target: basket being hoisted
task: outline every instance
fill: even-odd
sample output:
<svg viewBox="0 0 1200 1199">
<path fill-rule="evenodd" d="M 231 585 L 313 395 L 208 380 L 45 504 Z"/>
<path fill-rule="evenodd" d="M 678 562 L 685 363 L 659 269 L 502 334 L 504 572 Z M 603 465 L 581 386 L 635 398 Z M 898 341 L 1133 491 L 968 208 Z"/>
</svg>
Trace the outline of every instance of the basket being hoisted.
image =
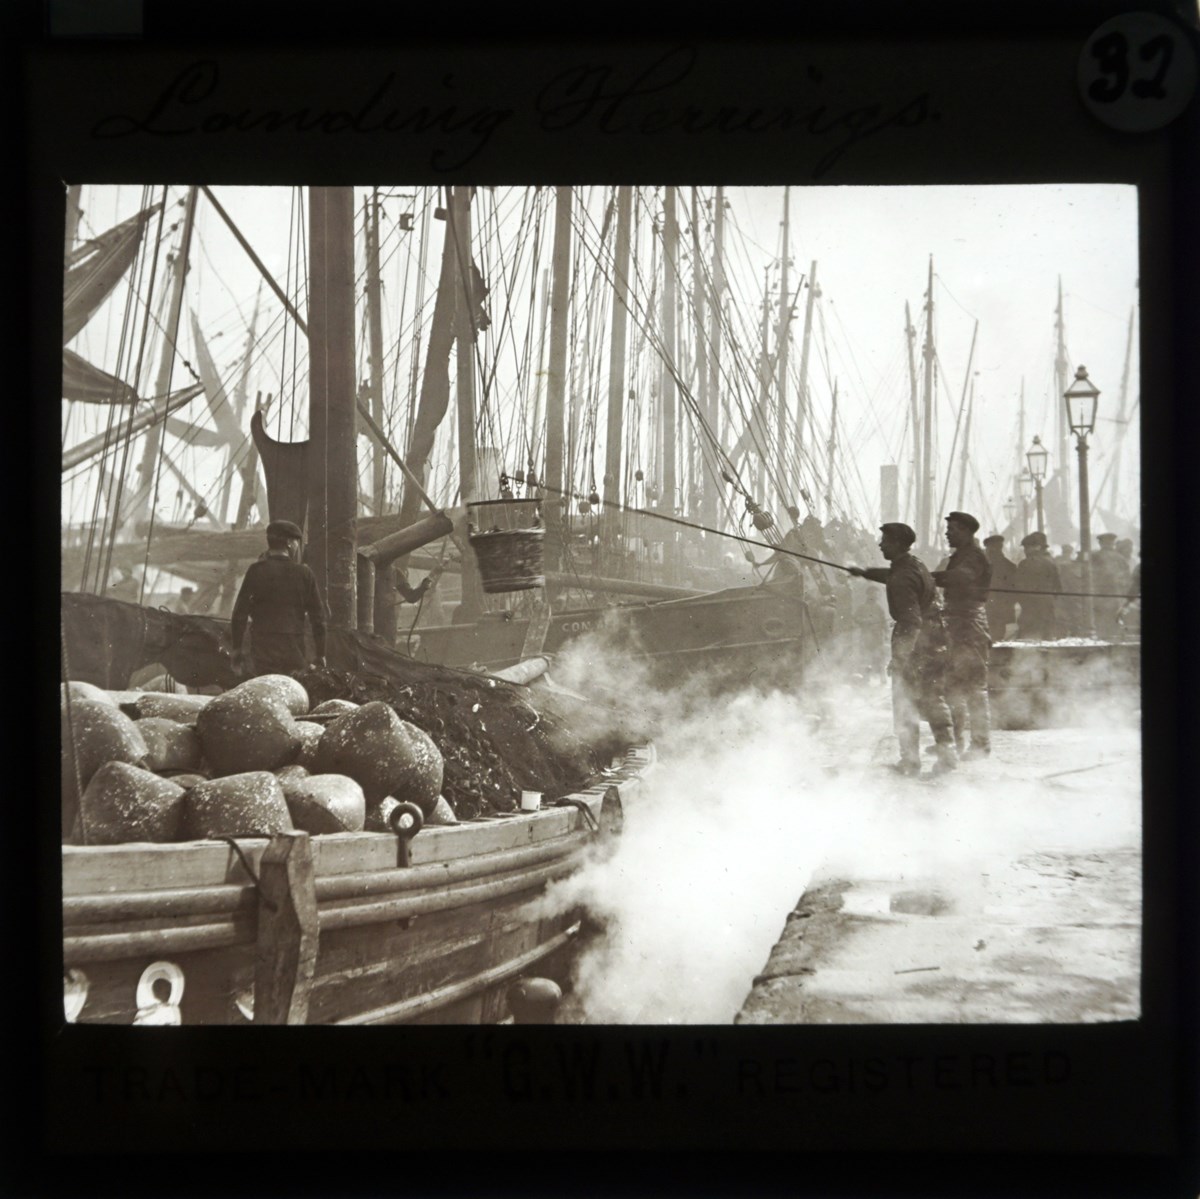
<svg viewBox="0 0 1200 1199">
<path fill-rule="evenodd" d="M 500 593 L 544 587 L 543 530 L 537 498 L 473 501 L 467 505 L 469 541 L 476 555 L 484 591 L 488 593 Z"/>
</svg>

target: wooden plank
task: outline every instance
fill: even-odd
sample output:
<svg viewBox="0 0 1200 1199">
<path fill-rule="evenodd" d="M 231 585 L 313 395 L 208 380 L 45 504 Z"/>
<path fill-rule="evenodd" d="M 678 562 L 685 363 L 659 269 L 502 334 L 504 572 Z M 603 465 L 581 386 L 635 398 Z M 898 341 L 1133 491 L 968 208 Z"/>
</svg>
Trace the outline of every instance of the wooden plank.
<svg viewBox="0 0 1200 1199">
<path fill-rule="evenodd" d="M 306 1024 L 310 991 L 317 954 L 318 920 L 313 859 L 308 833 L 294 830 L 273 836 L 261 860 L 259 879 L 260 897 L 254 983 L 254 1024 Z"/>
<path fill-rule="evenodd" d="M 500 820 L 451 826 L 425 827 L 411 842 L 411 865 L 452 860 L 472 854 L 519 847 L 568 833 L 573 827 L 577 814 L 569 809 L 548 809 L 544 811 Z"/>
</svg>

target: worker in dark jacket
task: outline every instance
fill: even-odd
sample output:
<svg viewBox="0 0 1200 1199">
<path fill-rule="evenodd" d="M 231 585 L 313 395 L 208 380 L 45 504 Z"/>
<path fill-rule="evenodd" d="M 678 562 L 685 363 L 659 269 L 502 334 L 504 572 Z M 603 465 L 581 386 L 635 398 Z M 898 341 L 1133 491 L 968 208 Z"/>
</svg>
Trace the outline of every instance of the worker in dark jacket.
<svg viewBox="0 0 1200 1199">
<path fill-rule="evenodd" d="M 1121 630 L 1117 618 L 1129 588 L 1131 569 L 1128 559 L 1116 548 L 1117 538 L 1114 533 L 1103 533 L 1097 538 L 1100 548 L 1093 557 L 1091 573 L 1092 591 L 1098 596 L 1093 602 L 1097 638 L 1110 641 L 1121 639 Z"/>
<path fill-rule="evenodd" d="M 890 568 L 850 568 L 849 574 L 885 584 L 889 612 L 894 622 L 891 639 L 891 665 L 894 728 L 899 742 L 900 760 L 893 768 L 900 773 L 911 776 L 920 773 L 918 716 L 928 721 L 934 736 L 938 755 L 934 771 L 940 773 L 954 769 L 957 764 L 950 713 L 943 695 L 945 655 L 933 581 L 925 565 L 910 552 L 917 535 L 909 526 L 894 521 L 881 525 L 880 551 L 890 564 Z"/>
<path fill-rule="evenodd" d="M 988 668 L 991 644 L 986 607 L 991 578 L 991 563 L 975 537 L 979 521 L 970 513 L 952 512 L 946 516 L 946 538 L 952 552 L 944 569 L 932 572 L 932 578 L 944 595 L 944 615 L 948 652 L 946 698 L 953 722 L 955 741 L 960 755 L 967 760 L 990 755 L 990 713 L 988 699 Z M 970 727 L 970 745 L 966 745 L 966 729 Z"/>
<path fill-rule="evenodd" d="M 268 552 L 248 567 L 235 602 L 230 626 L 235 668 L 242 675 L 293 674 L 310 664 L 305 643 L 305 619 L 311 627 L 317 665 L 325 665 L 326 635 L 326 615 L 313 570 L 298 560 L 303 533 L 295 523 L 278 519 L 267 526 Z M 249 622 L 251 659 L 248 664 L 241 646 Z"/>
<path fill-rule="evenodd" d="M 1012 592 L 1015 587 L 1016 564 L 1007 558 L 1003 552 L 1004 538 L 1002 534 L 995 533 L 982 540 L 992 571 L 986 607 L 990 635 L 993 641 L 1004 641 L 1007 635 L 1007 626 L 1014 621 L 1016 597 Z"/>
<path fill-rule="evenodd" d="M 1058 566 L 1050 554 L 1045 533 L 1032 532 L 1023 539 L 1024 557 L 1017 567 L 1015 587 L 1022 593 L 1017 597 L 1020 607 L 1017 635 L 1023 640 L 1051 640 L 1060 635 L 1056 619 L 1056 597 L 1062 589 Z"/>
</svg>

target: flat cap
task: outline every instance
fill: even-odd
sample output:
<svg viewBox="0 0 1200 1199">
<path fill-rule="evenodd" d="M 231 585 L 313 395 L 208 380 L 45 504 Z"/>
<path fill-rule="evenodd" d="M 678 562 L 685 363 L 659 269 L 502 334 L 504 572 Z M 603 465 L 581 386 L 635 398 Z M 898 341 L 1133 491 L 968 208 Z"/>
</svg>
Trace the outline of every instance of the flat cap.
<svg viewBox="0 0 1200 1199">
<path fill-rule="evenodd" d="M 1025 547 L 1031 547 L 1035 546 L 1042 547 L 1046 547 L 1048 543 L 1046 535 L 1042 532 L 1034 531 L 1025 536 L 1022 540 L 1021 544 Z"/>
<path fill-rule="evenodd" d="M 1003 544 L 1005 539 L 1003 535 L 998 533 L 994 533 L 983 539 L 983 545 Z"/>
<path fill-rule="evenodd" d="M 277 537 L 302 540 L 304 535 L 298 525 L 288 520 L 275 520 L 268 524 L 266 531 L 268 537 Z"/>
<path fill-rule="evenodd" d="M 973 533 L 977 532 L 980 526 L 978 521 L 975 517 L 968 513 L 960 512 L 950 512 L 945 519 L 949 522 L 954 522 L 959 524 L 966 528 Z"/>
<path fill-rule="evenodd" d="M 1097 539 L 1100 544 L 1104 544 L 1106 545 L 1115 543 L 1117 539 L 1117 535 L 1113 533 L 1107 532 L 1099 535 Z"/>
<path fill-rule="evenodd" d="M 910 546 L 916 541 L 916 535 L 914 530 L 906 524 L 898 522 L 889 522 L 880 526 L 881 532 L 894 538 L 905 546 Z"/>
</svg>

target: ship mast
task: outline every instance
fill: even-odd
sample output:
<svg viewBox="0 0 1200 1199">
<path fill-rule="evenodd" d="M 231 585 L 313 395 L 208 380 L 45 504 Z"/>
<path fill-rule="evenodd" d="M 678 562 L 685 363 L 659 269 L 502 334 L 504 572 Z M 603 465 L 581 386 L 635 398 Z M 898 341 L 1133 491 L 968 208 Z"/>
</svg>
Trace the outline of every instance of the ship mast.
<svg viewBox="0 0 1200 1199">
<path fill-rule="evenodd" d="M 1068 433 L 1064 397 L 1068 382 L 1068 367 L 1066 351 L 1061 276 L 1058 280 L 1056 314 L 1056 348 L 1055 371 L 1056 387 L 1053 406 L 1056 414 L 1056 427 L 1058 447 L 1058 461 L 1055 476 L 1058 481 L 1059 509 L 1069 524 L 1071 507 L 1071 489 L 1069 485 L 1070 461 L 1068 450 Z M 1061 536 L 1065 539 L 1069 534 L 1067 529 L 1062 529 Z"/>
<path fill-rule="evenodd" d="M 782 232 L 781 285 L 777 339 L 777 410 L 778 416 L 777 439 L 777 468 L 779 472 L 780 507 L 784 509 L 791 500 L 791 493 L 797 485 L 797 481 L 789 478 L 787 444 L 788 409 L 786 396 L 787 384 L 788 346 L 790 320 L 789 289 L 790 201 L 790 188 L 785 185 Z"/>
<path fill-rule="evenodd" d="M 185 277 L 188 265 L 198 189 L 192 186 L 187 193 L 179 248 L 174 257 L 171 291 L 154 394 L 156 400 L 168 394 L 178 337 Z M 135 521 L 149 515 L 154 503 L 154 480 L 156 463 L 161 447 L 163 425 L 156 423 L 148 429 L 139 471 L 138 501 L 130 517 Z"/>
<path fill-rule="evenodd" d="M 569 524 L 566 510 L 563 469 L 564 437 L 564 414 L 567 359 L 572 188 L 556 187 L 556 204 L 552 259 L 551 319 L 546 418 L 545 484 L 547 499 L 543 516 L 546 529 L 546 567 L 553 571 L 561 570 L 564 559 L 564 530 Z"/>
<path fill-rule="evenodd" d="M 706 417 L 714 437 L 720 440 L 719 415 L 721 336 L 721 313 L 724 288 L 723 263 L 724 219 L 724 188 L 719 185 L 716 189 L 713 240 L 712 292 L 709 311 L 709 378 Z M 702 523 L 715 528 L 718 509 L 718 484 L 715 479 L 704 490 L 702 501 Z"/>
<path fill-rule="evenodd" d="M 629 185 L 616 188 L 617 224 L 613 285 L 614 293 L 612 311 L 609 372 L 609 379 L 602 523 L 604 548 L 610 556 L 623 559 L 623 547 L 620 536 L 620 517 L 622 501 L 622 454 L 624 431 L 624 400 L 625 396 L 629 282 L 628 277 L 631 236 L 632 189 Z"/>
<path fill-rule="evenodd" d="M 707 496 L 715 489 L 715 483 L 706 468 L 704 451 L 705 441 L 702 430 L 706 427 L 711 431 L 713 427 L 709 423 L 709 382 L 708 349 L 705 325 L 706 290 L 704 285 L 700 235 L 700 205 L 697 188 L 692 186 L 690 195 L 693 255 L 692 297 L 698 408 L 701 420 L 701 428 L 694 437 L 693 473 L 690 485 L 694 503 L 689 503 L 688 510 L 693 519 L 700 518 L 701 523 L 710 524 L 705 518 Z"/>
<path fill-rule="evenodd" d="M 662 446 L 662 504 L 666 512 L 673 515 L 677 507 L 677 485 L 676 463 L 677 455 L 676 386 L 675 375 L 677 358 L 676 343 L 676 278 L 678 266 L 678 233 L 675 188 L 667 185 L 664 190 L 663 267 L 664 286 L 662 296 L 663 352 L 660 395 L 663 437 Z M 675 534 L 670 525 L 664 535 L 663 567 L 667 581 L 672 581 L 674 573 L 674 552 Z"/>
<path fill-rule="evenodd" d="M 933 342 L 933 262 L 930 254 L 925 308 L 926 330 L 923 349 L 924 368 L 921 466 L 918 523 L 918 541 L 921 548 L 928 551 L 932 544 L 930 529 L 933 476 L 932 468 L 932 386 L 934 351 Z"/>
<path fill-rule="evenodd" d="M 909 477 L 906 511 L 911 516 L 915 506 L 919 505 L 920 489 L 920 481 L 922 477 L 920 432 L 921 428 L 918 399 L 918 391 L 914 352 L 916 332 L 912 325 L 909 303 L 905 302 L 905 333 L 909 371 L 911 430 L 913 452 L 912 465 Z"/>
<path fill-rule="evenodd" d="M 459 490 L 461 502 L 466 503 L 483 498 L 484 489 L 477 475 L 476 433 L 477 417 L 474 384 L 476 322 L 472 283 L 471 230 L 471 186 L 461 185 L 453 188 L 449 214 L 455 261 L 455 293 L 456 391 Z M 474 555 L 466 551 L 462 556 L 463 564 L 460 618 L 468 622 L 476 619 L 483 609 L 482 588 Z"/>
<path fill-rule="evenodd" d="M 797 415 L 795 437 L 795 485 L 799 491 L 802 474 L 803 447 L 805 426 L 808 419 L 807 396 L 808 398 L 807 375 L 815 299 L 819 294 L 817 282 L 817 263 L 814 259 L 810 266 L 801 352 L 797 398 Z"/>
<path fill-rule="evenodd" d="M 351 629 L 356 624 L 357 442 L 357 417 L 354 351 L 355 303 L 353 247 L 354 201 L 351 187 L 311 187 L 309 209 L 310 245 L 309 277 L 309 429 L 307 535 L 305 559 L 316 575 L 318 584 L 328 606 L 331 626 Z"/>
<path fill-rule="evenodd" d="M 1127 427 L 1127 409 L 1128 389 L 1134 328 L 1135 309 L 1131 308 L 1128 326 L 1126 350 L 1119 397 L 1117 420 L 1118 426 L 1111 469 L 1112 477 L 1108 500 L 1109 508 L 1113 513 L 1117 513 L 1119 490 L 1121 451 Z"/>
</svg>

